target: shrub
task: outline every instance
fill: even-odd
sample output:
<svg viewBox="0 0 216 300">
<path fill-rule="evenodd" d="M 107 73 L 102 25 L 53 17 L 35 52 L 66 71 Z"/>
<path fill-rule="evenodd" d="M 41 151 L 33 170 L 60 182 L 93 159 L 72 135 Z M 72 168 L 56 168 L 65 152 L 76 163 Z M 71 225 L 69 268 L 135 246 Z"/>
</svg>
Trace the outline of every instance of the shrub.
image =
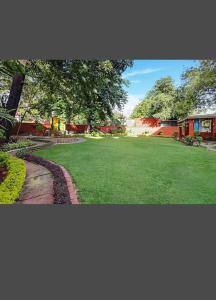
<svg viewBox="0 0 216 300">
<path fill-rule="evenodd" d="M 186 136 L 185 140 L 187 145 L 192 146 L 193 146 L 194 138 L 193 140 L 193 136 L 192 138 L 189 134 L 188 136 Z"/>
<path fill-rule="evenodd" d="M 194 139 L 194 143 L 196 146 L 200 146 L 202 141 L 203 141 L 203 138 L 200 136 L 196 136 Z"/>
<path fill-rule="evenodd" d="M 101 131 L 99 129 L 95 128 L 92 129 L 94 130 L 90 133 L 92 137 L 93 136 L 96 137 L 101 135 Z"/>
<path fill-rule="evenodd" d="M 117 134 L 121 135 L 122 133 L 122 135 L 126 133 L 126 131 L 125 127 L 119 126 L 118 127 L 110 130 L 110 133 L 113 134 Z"/>
<path fill-rule="evenodd" d="M 8 151 L 12 150 L 17 149 L 28 147 L 33 145 L 33 142 L 30 140 L 20 140 L 14 143 L 10 143 L 6 144 L 3 145 L 1 150 L 4 151 Z"/>
<path fill-rule="evenodd" d="M 38 122 L 35 126 L 36 130 L 40 132 L 43 132 L 44 131 L 44 127 L 39 123 Z"/>
<path fill-rule="evenodd" d="M 7 170 L 7 174 L 4 180 L 0 185 L 0 203 L 3 204 L 11 204 L 15 202 L 18 198 L 22 189 L 25 180 L 26 170 L 25 164 L 23 160 L 19 159 L 1 151 L 0 154 L 0 164 L 6 168 Z"/>
</svg>

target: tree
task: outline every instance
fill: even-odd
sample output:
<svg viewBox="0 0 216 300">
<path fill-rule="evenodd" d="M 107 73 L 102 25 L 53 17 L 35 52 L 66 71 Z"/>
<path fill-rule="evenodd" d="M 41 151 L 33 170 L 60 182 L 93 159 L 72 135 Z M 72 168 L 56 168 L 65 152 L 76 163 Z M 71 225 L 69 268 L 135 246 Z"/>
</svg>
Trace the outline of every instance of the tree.
<svg viewBox="0 0 216 300">
<path fill-rule="evenodd" d="M 53 112 L 64 116 L 69 123 L 71 118 L 80 113 L 84 114 L 90 127 L 95 119 L 105 120 L 107 117 L 111 117 L 115 108 L 121 108 L 126 101 L 126 93 L 122 87 L 127 82 L 120 76 L 127 67 L 132 65 L 132 62 L 128 60 L 106 60 L 102 61 L 94 60 L 30 60 L 25 67 L 22 61 L 2 61 L 0 67 L 0 74 L 13 79 L 6 107 L 8 111 L 14 110 L 11 114 L 15 115 L 18 108 L 24 110 L 23 115 L 30 111 L 25 109 L 26 105 L 39 113 L 39 116 L 50 117 Z M 7 123 L 8 136 L 9 135 L 11 126 Z"/>
<path fill-rule="evenodd" d="M 160 118 L 165 120 L 169 119 L 173 119 L 177 118 L 175 109 L 176 95 L 176 89 L 174 85 L 173 81 L 171 77 L 165 77 L 157 80 L 154 86 L 148 93 L 146 97 L 137 105 L 132 113 L 131 118 L 148 117 L 153 117 Z"/>
<path fill-rule="evenodd" d="M 25 78 L 25 62 L 23 61 L 16 61 L 13 60 L 9 61 L 5 61 L 1 62 L 0 68 L 0 72 L 5 75 L 11 77 L 12 77 L 12 82 L 7 102 L 5 106 L 6 110 L 8 111 L 10 115 L 14 117 L 16 113 L 19 103 L 22 91 Z M 10 122 L 6 119 L 1 120 L 1 124 L 5 129 L 6 138 L 9 139 L 10 133 L 12 126 L 11 122 Z"/>
<path fill-rule="evenodd" d="M 92 130 L 93 123 L 94 123 L 98 120 L 105 121 L 107 117 L 112 117 L 114 108 L 121 109 L 124 104 L 127 100 L 127 95 L 122 86 L 127 83 L 126 82 L 121 75 L 125 68 L 131 65 L 131 61 L 126 60 L 116 61 L 108 61 L 110 60 L 102 61 L 94 60 L 92 61 L 76 61 L 70 66 L 76 69 L 76 71 L 78 82 L 78 86 L 81 87 L 79 95 L 80 99 L 80 104 L 82 111 L 86 117 L 88 126 L 88 131 Z"/>
<path fill-rule="evenodd" d="M 202 60 L 197 67 L 194 67 L 187 70 L 182 74 L 183 83 L 182 87 L 184 88 L 185 99 L 189 99 L 193 104 L 193 109 L 201 109 L 210 107 L 216 103 L 216 60 Z"/>
</svg>

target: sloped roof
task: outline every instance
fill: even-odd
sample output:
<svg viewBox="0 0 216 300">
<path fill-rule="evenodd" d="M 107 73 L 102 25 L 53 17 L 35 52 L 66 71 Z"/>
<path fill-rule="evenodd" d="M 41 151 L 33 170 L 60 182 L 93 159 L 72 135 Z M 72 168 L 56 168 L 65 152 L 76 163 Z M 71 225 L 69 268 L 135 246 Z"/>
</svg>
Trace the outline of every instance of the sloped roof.
<svg viewBox="0 0 216 300">
<path fill-rule="evenodd" d="M 216 113 L 212 114 L 208 114 L 196 115 L 191 115 L 183 119 L 179 120 L 179 122 L 182 122 L 189 119 L 205 119 L 216 118 Z"/>
</svg>

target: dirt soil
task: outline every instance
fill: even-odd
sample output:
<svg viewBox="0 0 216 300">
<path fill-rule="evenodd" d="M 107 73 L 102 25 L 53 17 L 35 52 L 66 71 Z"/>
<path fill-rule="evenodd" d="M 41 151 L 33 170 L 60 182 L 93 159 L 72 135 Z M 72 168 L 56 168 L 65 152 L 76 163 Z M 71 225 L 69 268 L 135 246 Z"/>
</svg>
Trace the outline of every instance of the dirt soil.
<svg viewBox="0 0 216 300">
<path fill-rule="evenodd" d="M 0 166 L 0 183 L 3 182 L 3 181 L 7 174 L 7 171 L 5 167 Z"/>
</svg>

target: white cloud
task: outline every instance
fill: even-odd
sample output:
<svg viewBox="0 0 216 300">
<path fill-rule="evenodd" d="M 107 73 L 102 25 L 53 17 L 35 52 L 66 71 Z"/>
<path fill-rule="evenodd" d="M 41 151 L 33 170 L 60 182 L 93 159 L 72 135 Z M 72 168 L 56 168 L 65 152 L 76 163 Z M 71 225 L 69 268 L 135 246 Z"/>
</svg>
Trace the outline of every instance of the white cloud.
<svg viewBox="0 0 216 300">
<path fill-rule="evenodd" d="M 130 83 L 135 84 L 143 82 L 140 80 L 130 80 Z"/>
<path fill-rule="evenodd" d="M 125 105 L 122 111 L 124 115 L 128 118 L 132 112 L 135 106 L 139 103 L 141 99 L 143 99 L 144 96 L 142 95 L 134 95 L 130 94 L 132 95 L 128 95 L 128 101 Z"/>
<path fill-rule="evenodd" d="M 127 73 L 122 76 L 125 78 L 132 77 L 143 74 L 147 74 L 160 71 L 162 70 L 159 68 L 146 68 L 144 69 L 143 69 Z"/>
</svg>

